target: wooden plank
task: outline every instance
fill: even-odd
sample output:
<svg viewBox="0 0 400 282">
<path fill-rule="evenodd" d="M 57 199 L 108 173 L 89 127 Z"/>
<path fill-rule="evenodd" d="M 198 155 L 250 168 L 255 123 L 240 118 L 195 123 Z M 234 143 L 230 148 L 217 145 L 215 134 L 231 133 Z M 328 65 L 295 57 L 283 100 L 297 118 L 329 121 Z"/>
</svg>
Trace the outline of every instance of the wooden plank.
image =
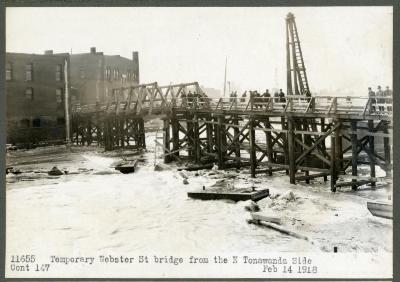
<svg viewBox="0 0 400 282">
<path fill-rule="evenodd" d="M 250 214 L 253 220 L 258 220 L 275 223 L 277 224 L 281 224 L 281 218 L 276 215 L 266 212 L 251 212 Z"/>
<path fill-rule="evenodd" d="M 329 175 L 330 174 L 326 172 L 322 172 L 320 173 L 319 173 L 308 175 L 297 176 L 295 180 L 302 181 L 309 179 L 314 179 L 320 177 L 324 177 Z"/>
<path fill-rule="evenodd" d="M 355 181 L 341 182 L 337 182 L 335 185 L 335 187 L 342 187 L 351 186 L 353 188 L 354 186 L 358 186 L 356 187 L 363 185 L 374 182 L 374 180 L 358 180 L 360 181 Z"/>
<path fill-rule="evenodd" d="M 299 239 L 303 239 L 309 241 L 311 240 L 306 236 L 300 234 L 288 229 L 287 228 L 274 223 L 269 222 L 260 220 L 253 220 L 253 219 L 248 222 L 251 223 L 261 225 L 275 230 L 285 234 Z"/>
<path fill-rule="evenodd" d="M 188 197 L 196 199 L 207 200 L 215 200 L 226 199 L 234 201 L 244 201 L 248 200 L 257 201 L 269 196 L 269 189 L 263 189 L 263 190 L 243 192 L 220 192 L 208 191 L 188 192 Z"/>
</svg>

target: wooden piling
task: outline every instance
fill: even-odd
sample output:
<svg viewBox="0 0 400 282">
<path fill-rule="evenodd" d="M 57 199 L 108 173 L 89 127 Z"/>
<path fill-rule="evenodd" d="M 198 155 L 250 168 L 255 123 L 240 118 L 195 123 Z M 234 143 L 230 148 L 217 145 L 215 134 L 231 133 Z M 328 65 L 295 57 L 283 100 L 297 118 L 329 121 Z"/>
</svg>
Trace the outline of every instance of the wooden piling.
<svg viewBox="0 0 400 282">
<path fill-rule="evenodd" d="M 369 147 L 371 154 L 369 155 L 370 171 L 370 176 L 371 178 L 375 178 L 376 174 L 375 165 L 375 159 L 372 157 L 375 151 L 375 139 L 373 135 L 369 135 L 368 138 Z M 374 124 L 373 120 L 368 120 L 368 124 L 369 132 L 372 133 L 373 133 L 374 129 Z M 372 181 L 371 186 L 375 186 L 375 182 L 373 182 Z"/>
<path fill-rule="evenodd" d="M 288 143 L 288 148 L 289 168 L 289 176 L 291 185 L 296 183 L 295 176 L 296 171 L 295 160 L 295 153 L 294 146 L 295 148 L 294 137 L 294 129 L 295 131 L 293 118 L 289 117 L 288 118 L 288 131 L 287 135 Z"/>
<path fill-rule="evenodd" d="M 179 134 L 179 122 L 175 113 L 173 113 L 171 117 L 172 138 L 173 151 L 175 152 L 174 155 L 174 156 L 179 157 L 179 152 L 178 150 L 180 149 Z"/>
<path fill-rule="evenodd" d="M 351 121 L 351 128 L 352 132 L 351 136 L 352 150 L 352 176 L 356 176 L 358 175 L 357 162 L 358 156 L 358 152 L 357 131 L 357 121 Z M 353 184 L 352 187 L 353 190 L 357 190 L 357 186 L 356 184 L 357 180 L 356 179 L 352 179 Z"/>
<path fill-rule="evenodd" d="M 391 165 L 390 146 L 390 138 L 385 136 L 383 139 L 384 147 L 384 155 L 386 170 L 386 174 L 387 176 L 391 176 Z M 388 134 L 388 127 L 389 123 L 385 123 L 383 130 L 383 133 Z"/>
<path fill-rule="evenodd" d="M 164 154 L 164 163 L 169 163 L 171 159 L 169 154 L 170 152 L 170 126 L 169 118 L 165 118 L 163 121 L 163 136 Z"/>
<path fill-rule="evenodd" d="M 237 165 L 236 168 L 239 169 L 240 169 L 241 163 L 240 143 L 238 140 L 240 139 L 237 139 L 234 143 L 235 153 L 236 159 L 237 157 L 236 164 Z M 240 131 L 239 127 L 239 120 L 238 115 L 235 115 L 231 118 L 233 118 L 233 124 L 237 126 L 235 127 L 234 128 L 234 136 L 238 135 Z"/>
<path fill-rule="evenodd" d="M 336 139 L 336 131 L 332 133 L 331 134 L 331 146 L 330 159 L 330 163 L 331 185 L 331 190 L 332 192 L 336 192 L 336 182 L 337 178 L 336 161 Z"/>
<path fill-rule="evenodd" d="M 257 157 L 256 159 L 256 150 L 255 143 L 256 145 L 255 139 L 254 120 L 254 116 L 251 116 L 250 119 L 249 128 L 250 148 L 250 163 L 251 177 L 254 178 L 256 177 Z"/>
<path fill-rule="evenodd" d="M 193 120 L 193 138 L 194 142 L 193 143 L 193 147 L 194 159 L 196 163 L 200 162 L 201 156 L 200 138 L 199 125 L 199 120 L 196 113 L 195 115 L 194 113 Z"/>
<path fill-rule="evenodd" d="M 268 161 L 270 163 L 274 162 L 273 157 L 273 153 L 272 138 L 270 130 L 265 132 L 266 138 L 266 145 Z M 270 124 L 269 119 L 267 116 L 265 123 L 264 123 L 266 128 L 270 128 Z M 272 168 L 270 165 L 268 168 L 268 175 L 271 176 L 272 176 Z"/>
<path fill-rule="evenodd" d="M 225 148 L 226 138 L 225 127 L 224 122 L 225 124 L 225 119 L 224 115 L 219 115 L 218 118 L 217 137 L 216 135 L 217 140 L 218 160 L 218 168 L 220 169 L 224 169 L 225 167 Z M 222 141 L 225 139 L 225 142 Z"/>
</svg>

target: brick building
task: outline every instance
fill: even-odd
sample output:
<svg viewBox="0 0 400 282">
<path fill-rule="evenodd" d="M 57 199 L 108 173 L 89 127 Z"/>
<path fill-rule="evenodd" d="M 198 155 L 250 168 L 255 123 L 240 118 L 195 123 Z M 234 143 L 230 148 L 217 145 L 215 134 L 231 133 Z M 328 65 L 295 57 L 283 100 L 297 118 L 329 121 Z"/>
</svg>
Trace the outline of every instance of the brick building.
<svg viewBox="0 0 400 282">
<path fill-rule="evenodd" d="M 93 104 L 97 102 L 105 102 L 110 94 L 113 88 L 135 85 L 139 83 L 139 69 L 138 52 L 132 52 L 132 59 L 128 59 L 117 55 L 104 55 L 103 52 L 96 52 L 96 48 L 92 46 L 90 53 L 78 54 L 74 54 L 70 56 L 71 65 L 70 70 L 72 93 L 78 96 L 77 98 L 81 104 Z"/>
<path fill-rule="evenodd" d="M 6 84 L 7 106 L 7 143 L 19 144 L 23 143 L 28 144 L 53 141 L 63 141 L 66 137 L 66 125 L 68 121 L 66 117 L 66 112 L 72 104 L 78 103 L 83 104 L 92 104 L 97 102 L 104 103 L 114 87 L 135 85 L 139 83 L 139 64 L 137 51 L 132 53 L 132 60 L 119 56 L 105 55 L 92 47 L 90 53 L 69 55 L 68 53 L 54 54 L 51 50 L 45 51 L 45 54 L 6 53 Z"/>
<path fill-rule="evenodd" d="M 7 141 L 10 143 L 28 143 L 32 142 L 36 143 L 46 140 L 65 140 L 65 93 L 68 87 L 66 84 L 68 77 L 69 54 L 53 54 L 52 51 L 46 51 L 44 55 L 13 53 L 6 53 L 6 60 L 7 128 Z"/>
</svg>

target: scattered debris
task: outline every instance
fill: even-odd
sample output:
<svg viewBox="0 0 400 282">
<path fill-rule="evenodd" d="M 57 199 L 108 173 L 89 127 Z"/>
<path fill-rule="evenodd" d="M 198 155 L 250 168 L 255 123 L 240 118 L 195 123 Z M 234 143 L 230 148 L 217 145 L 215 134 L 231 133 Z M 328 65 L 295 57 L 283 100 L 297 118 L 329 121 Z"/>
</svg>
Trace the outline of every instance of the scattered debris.
<svg viewBox="0 0 400 282">
<path fill-rule="evenodd" d="M 260 207 L 254 202 L 253 201 L 249 201 L 249 203 L 245 206 L 245 210 L 248 211 L 252 212 L 256 212 L 260 211 Z"/>
<path fill-rule="evenodd" d="M 235 192 L 213 191 L 203 191 L 205 190 L 194 192 L 188 192 L 188 197 L 196 199 L 207 200 L 227 199 L 238 202 L 236 201 L 244 201 L 248 200 L 257 201 L 268 196 L 269 192 L 269 189 L 262 189 L 264 190 L 254 191 L 240 191 L 240 190 Z"/>
<path fill-rule="evenodd" d="M 188 180 L 186 178 L 184 179 L 183 180 L 183 184 L 187 185 L 188 184 L 189 184 Z"/>
<path fill-rule="evenodd" d="M 280 196 L 279 195 L 279 199 L 284 199 L 288 201 L 295 201 L 297 198 L 293 192 L 291 191 L 289 191 L 285 193 Z"/>
<path fill-rule="evenodd" d="M 281 224 L 281 218 L 274 214 L 270 212 L 252 212 L 251 215 L 252 219 L 254 220 L 270 222 L 278 224 Z"/>
<path fill-rule="evenodd" d="M 300 234 L 292 230 L 290 230 L 283 226 L 279 225 L 275 223 L 269 222 L 263 220 L 259 220 L 251 219 L 252 220 L 248 220 L 248 223 L 256 224 L 257 225 L 261 225 L 278 231 L 285 234 L 292 236 L 296 238 L 302 239 L 307 241 L 311 241 L 307 236 Z"/>
<path fill-rule="evenodd" d="M 49 171 L 48 170 L 48 175 L 55 176 L 63 175 L 64 173 L 59 169 L 55 166 Z"/>
<path fill-rule="evenodd" d="M 117 170 L 124 174 L 132 173 L 134 172 L 138 161 L 137 160 L 134 160 L 130 161 L 126 161 L 121 163 L 116 166 L 115 165 L 115 170 Z"/>
<path fill-rule="evenodd" d="M 182 178 L 187 179 L 188 177 L 188 175 L 183 171 L 179 171 L 179 173 L 178 173 Z"/>
<path fill-rule="evenodd" d="M 163 164 L 155 164 L 154 167 L 154 171 L 164 171 L 170 169 L 170 167 Z"/>
</svg>

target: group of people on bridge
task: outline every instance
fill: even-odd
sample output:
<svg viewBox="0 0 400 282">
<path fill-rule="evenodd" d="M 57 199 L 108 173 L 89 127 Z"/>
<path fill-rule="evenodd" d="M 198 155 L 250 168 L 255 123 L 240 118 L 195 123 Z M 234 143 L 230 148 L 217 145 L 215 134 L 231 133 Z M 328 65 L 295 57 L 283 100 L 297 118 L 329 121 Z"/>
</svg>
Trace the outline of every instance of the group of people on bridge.
<svg viewBox="0 0 400 282">
<path fill-rule="evenodd" d="M 263 98 L 268 98 L 272 97 L 269 91 L 269 89 L 266 89 L 264 93 L 260 94 L 257 90 L 252 91 L 250 90 L 248 95 L 247 92 L 249 91 L 246 91 L 242 94 L 240 98 L 240 102 L 246 102 L 248 97 L 253 100 L 253 102 L 257 103 L 268 102 Z M 286 103 L 285 93 L 284 93 L 281 88 L 280 91 L 274 93 L 274 100 L 272 101 L 279 103 Z M 230 94 L 230 101 L 233 102 L 237 102 L 238 100 L 237 91 L 235 91 Z M 262 105 L 257 105 L 257 107 L 262 107 Z"/>
<path fill-rule="evenodd" d="M 196 102 L 203 102 L 203 101 L 206 97 L 206 95 L 205 94 L 201 95 L 201 94 L 196 92 L 195 90 L 193 93 L 190 90 L 186 96 L 186 94 L 184 91 L 180 96 L 180 97 L 182 100 L 182 104 L 186 106 L 192 107 Z"/>
<path fill-rule="evenodd" d="M 370 86 L 368 89 L 368 97 L 370 98 L 371 112 L 375 112 L 377 111 L 382 112 L 386 111 L 391 112 L 392 110 L 392 90 L 390 90 L 389 86 L 386 86 L 386 88 L 383 92 L 381 86 L 377 86 L 377 90 L 375 93 Z"/>
</svg>

